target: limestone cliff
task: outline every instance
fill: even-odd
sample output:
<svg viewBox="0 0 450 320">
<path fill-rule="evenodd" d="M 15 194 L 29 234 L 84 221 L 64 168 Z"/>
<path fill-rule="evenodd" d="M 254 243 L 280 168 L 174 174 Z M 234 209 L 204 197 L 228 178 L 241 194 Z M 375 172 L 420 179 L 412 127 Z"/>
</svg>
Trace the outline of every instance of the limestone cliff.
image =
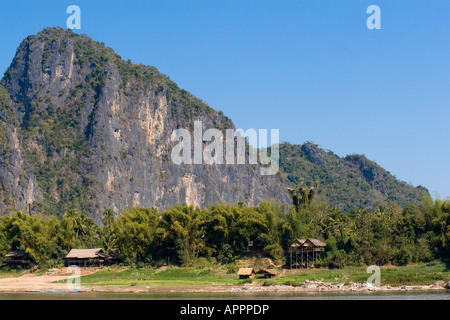
<svg viewBox="0 0 450 320">
<path fill-rule="evenodd" d="M 178 203 L 185 203 L 203 206 L 217 202 L 256 204 L 263 200 L 275 200 L 286 203 L 290 200 L 277 176 L 261 176 L 258 165 L 176 165 L 171 161 L 170 153 L 174 143 L 171 139 L 172 131 L 178 128 L 192 130 L 195 119 L 202 121 L 204 129 L 215 128 L 222 130 L 234 127 L 232 121 L 177 85 L 155 68 L 124 61 L 111 49 L 86 36 L 56 27 L 46 29 L 24 40 L 19 47 L 12 63 L 1 82 L 7 97 L 1 107 L 2 144 L 3 152 L 0 161 L 0 209 L 3 213 L 14 203 L 19 210 L 28 203 L 33 211 L 61 214 L 71 208 L 87 211 L 98 218 L 101 211 L 109 207 L 118 210 L 131 206 L 155 207 L 162 209 Z"/>
</svg>

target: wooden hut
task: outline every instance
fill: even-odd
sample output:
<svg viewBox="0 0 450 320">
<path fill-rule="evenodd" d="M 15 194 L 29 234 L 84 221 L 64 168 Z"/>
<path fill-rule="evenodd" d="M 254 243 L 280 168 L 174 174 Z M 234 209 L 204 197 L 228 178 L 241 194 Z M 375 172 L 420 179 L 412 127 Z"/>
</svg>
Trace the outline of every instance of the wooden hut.
<svg viewBox="0 0 450 320">
<path fill-rule="evenodd" d="M 5 264 L 11 267 L 16 267 L 20 266 L 25 267 L 33 267 L 37 266 L 33 259 L 24 251 L 22 250 L 18 250 L 16 251 L 12 251 L 5 255 Z"/>
<path fill-rule="evenodd" d="M 317 239 L 309 238 L 307 239 L 297 239 L 291 244 L 290 249 L 290 268 L 303 268 L 314 267 L 314 263 L 322 254 L 326 246 L 326 244 Z"/>
<path fill-rule="evenodd" d="M 273 269 L 262 268 L 257 272 L 255 273 L 261 275 L 261 278 L 272 278 L 278 275 L 279 274 L 277 270 Z"/>
<path fill-rule="evenodd" d="M 73 265 L 84 267 L 100 267 L 106 264 L 113 264 L 113 257 L 109 255 L 105 254 L 101 248 L 95 248 L 93 249 L 72 249 L 69 253 L 65 258 L 66 266 Z"/>
<path fill-rule="evenodd" d="M 239 277 L 239 279 L 252 279 L 254 275 L 254 271 L 253 268 L 240 268 L 237 273 Z"/>
</svg>

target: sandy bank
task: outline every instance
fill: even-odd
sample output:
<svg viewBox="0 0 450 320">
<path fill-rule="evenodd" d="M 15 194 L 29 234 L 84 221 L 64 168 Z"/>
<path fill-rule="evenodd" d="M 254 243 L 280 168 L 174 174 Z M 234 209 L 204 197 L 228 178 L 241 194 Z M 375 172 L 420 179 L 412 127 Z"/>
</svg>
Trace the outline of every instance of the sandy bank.
<svg viewBox="0 0 450 320">
<path fill-rule="evenodd" d="M 67 268 L 61 268 L 59 269 L 55 269 L 44 274 L 40 275 L 29 273 L 16 277 L 10 277 L 0 278 L 0 291 L 7 292 L 19 292 L 42 291 L 62 291 L 70 289 L 67 285 L 67 280 L 73 273 L 67 273 Z M 93 268 L 81 268 L 81 275 L 83 276 L 97 272 L 97 270 Z M 66 281 L 64 282 L 57 282 L 59 281 Z"/>
</svg>

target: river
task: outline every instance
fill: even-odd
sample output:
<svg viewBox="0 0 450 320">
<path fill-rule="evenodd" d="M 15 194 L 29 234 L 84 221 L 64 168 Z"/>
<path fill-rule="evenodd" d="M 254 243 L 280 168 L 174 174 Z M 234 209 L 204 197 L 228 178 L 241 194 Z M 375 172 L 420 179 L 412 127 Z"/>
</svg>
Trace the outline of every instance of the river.
<svg viewBox="0 0 450 320">
<path fill-rule="evenodd" d="M 235 300 L 244 299 L 271 300 L 450 300 L 450 291 L 440 291 L 436 292 L 424 291 L 414 291 L 416 292 L 376 293 L 279 293 L 258 293 L 252 294 L 212 293 L 116 293 L 94 292 L 41 292 L 19 293 L 0 293 L 0 300 L 135 300 L 176 299 L 204 299 L 208 300 L 215 299 L 231 299 Z"/>
</svg>

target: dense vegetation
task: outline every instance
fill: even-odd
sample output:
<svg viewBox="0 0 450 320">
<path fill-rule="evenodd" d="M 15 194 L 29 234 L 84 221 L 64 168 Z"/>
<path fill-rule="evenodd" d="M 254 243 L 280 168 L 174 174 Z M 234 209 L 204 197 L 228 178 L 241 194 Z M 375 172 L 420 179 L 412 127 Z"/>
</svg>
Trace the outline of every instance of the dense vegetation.
<svg viewBox="0 0 450 320">
<path fill-rule="evenodd" d="M 328 203 L 332 206 L 336 207 L 345 212 L 349 212 L 353 209 L 358 208 L 362 209 L 366 208 L 371 211 L 375 210 L 378 206 L 388 206 L 390 202 L 396 202 L 403 207 L 412 203 L 417 204 L 421 202 L 423 192 L 429 193 L 424 187 L 414 187 L 398 180 L 387 171 L 374 162 L 369 160 L 363 155 L 351 155 L 341 158 L 330 151 L 326 151 L 309 142 L 302 145 L 293 145 L 289 143 L 281 143 L 280 148 L 280 165 L 279 176 L 287 186 L 299 184 L 301 177 L 306 181 L 320 181 L 320 187 L 316 196 L 316 200 Z"/>
<path fill-rule="evenodd" d="M 388 264 L 403 265 L 413 262 L 428 261 L 448 258 L 450 254 L 450 202 L 425 198 L 421 204 L 408 206 L 402 209 L 394 205 L 387 208 L 381 207 L 372 212 L 359 209 L 345 214 L 322 203 L 300 205 L 298 212 L 292 207 L 287 210 L 284 206 L 273 203 L 263 203 L 257 207 L 249 207 L 241 204 L 235 205 L 216 204 L 204 209 L 186 205 L 178 205 L 162 212 L 149 208 L 134 207 L 124 210 L 120 216 L 110 209 L 103 211 L 103 226 L 96 225 L 93 220 L 82 213 L 70 210 L 60 219 L 54 216 L 32 215 L 18 211 L 0 218 L 0 252 L 2 257 L 10 250 L 24 250 L 42 266 L 54 266 L 62 263 L 62 259 L 71 248 L 85 248 L 102 247 L 108 252 L 120 253 L 123 263 L 129 265 L 155 265 L 169 260 L 171 264 L 190 266 L 206 260 L 213 263 L 229 263 L 242 256 L 268 256 L 280 263 L 287 263 L 286 249 L 295 238 L 315 237 L 324 240 L 327 245 L 326 252 L 318 265 L 336 268 L 369 264 L 384 265 Z"/>
</svg>

